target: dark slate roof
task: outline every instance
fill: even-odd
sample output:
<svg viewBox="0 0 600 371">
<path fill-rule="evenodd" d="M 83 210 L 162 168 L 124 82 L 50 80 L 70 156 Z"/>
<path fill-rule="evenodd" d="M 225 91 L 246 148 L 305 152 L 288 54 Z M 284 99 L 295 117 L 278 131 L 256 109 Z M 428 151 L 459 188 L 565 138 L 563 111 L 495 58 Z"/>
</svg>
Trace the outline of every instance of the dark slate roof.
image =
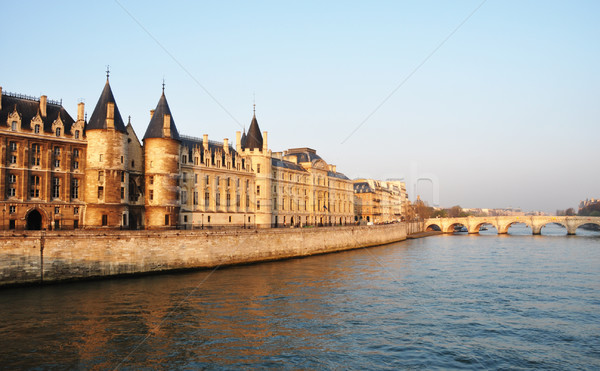
<svg viewBox="0 0 600 371">
<path fill-rule="evenodd" d="M 181 135 L 180 138 L 182 148 L 183 147 L 187 147 L 188 151 L 188 157 L 189 161 L 193 161 L 193 148 L 198 147 L 203 148 L 203 141 L 201 138 L 197 138 L 189 136 Z M 223 143 L 215 141 L 209 140 L 209 152 L 214 153 L 216 149 L 223 149 Z M 232 161 L 235 162 L 235 158 L 237 153 L 232 145 L 230 143 L 229 147 L 229 151 L 232 156 Z"/>
<path fill-rule="evenodd" d="M 246 137 L 244 148 L 253 149 L 263 149 L 263 138 L 261 134 L 255 114 L 254 115 Z"/>
<path fill-rule="evenodd" d="M 164 138 L 163 126 L 164 124 L 164 115 L 166 114 L 170 115 L 170 125 L 171 139 L 180 140 L 180 137 L 177 129 L 167 101 L 165 95 L 163 91 L 145 134 L 143 139 L 152 138 Z"/>
<path fill-rule="evenodd" d="M 86 130 L 106 129 L 107 105 L 109 102 L 114 104 L 114 130 L 126 133 L 126 128 L 121 116 L 107 78 L 105 86 L 98 101 L 96 106 L 86 127 Z"/>
<path fill-rule="evenodd" d="M 3 94 L 1 98 L 0 123 L 4 125 L 7 121 L 9 115 L 16 109 L 21 117 L 21 126 L 22 130 L 34 130 L 31 126 L 31 120 L 39 113 L 39 100 L 11 96 Z M 55 104 L 48 101 L 46 108 L 46 117 L 41 117 L 43 124 L 43 131 L 47 133 L 52 133 L 52 124 L 59 116 L 64 125 L 64 133 L 70 135 L 71 133 L 71 128 L 74 122 L 73 118 L 69 115 L 62 105 Z"/>
<path fill-rule="evenodd" d="M 337 179 L 351 180 L 342 173 L 329 171 L 328 172 L 328 176 L 330 177 L 339 178 Z"/>
<path fill-rule="evenodd" d="M 356 193 L 373 193 L 374 191 L 370 186 L 368 182 L 358 182 L 360 183 L 354 183 L 353 185 L 355 194 Z"/>
<path fill-rule="evenodd" d="M 323 160 L 319 155 L 317 155 L 315 150 L 308 148 L 296 148 L 294 149 L 290 149 L 286 152 L 286 156 L 295 156 L 298 163 L 307 162 L 312 162 L 316 160 Z"/>
<path fill-rule="evenodd" d="M 306 170 L 301 166 L 292 162 L 283 160 L 280 160 L 276 158 L 272 158 L 272 166 L 277 167 L 288 169 L 307 172 L 306 171 Z"/>
<path fill-rule="evenodd" d="M 242 148 L 246 147 L 245 146 L 246 141 L 247 137 L 246 135 L 245 128 L 241 138 L 241 143 L 240 143 Z"/>
</svg>

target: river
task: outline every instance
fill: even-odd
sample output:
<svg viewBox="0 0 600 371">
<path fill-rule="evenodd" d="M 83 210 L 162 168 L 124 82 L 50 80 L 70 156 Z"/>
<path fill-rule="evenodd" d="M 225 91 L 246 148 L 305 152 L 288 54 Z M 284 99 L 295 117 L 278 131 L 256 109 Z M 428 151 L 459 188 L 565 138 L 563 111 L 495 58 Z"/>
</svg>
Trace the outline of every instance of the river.
<svg viewBox="0 0 600 371">
<path fill-rule="evenodd" d="M 550 225 L 541 237 L 528 235 L 525 228 L 514 228 L 511 235 L 440 235 L 383 246 L 305 258 L 195 272 L 103 280 L 0 290 L 0 369 L 139 369 L 143 368 L 284 369 L 600 369 L 600 237 L 598 233 L 578 230 L 578 236 L 557 236 L 565 231 Z"/>
</svg>

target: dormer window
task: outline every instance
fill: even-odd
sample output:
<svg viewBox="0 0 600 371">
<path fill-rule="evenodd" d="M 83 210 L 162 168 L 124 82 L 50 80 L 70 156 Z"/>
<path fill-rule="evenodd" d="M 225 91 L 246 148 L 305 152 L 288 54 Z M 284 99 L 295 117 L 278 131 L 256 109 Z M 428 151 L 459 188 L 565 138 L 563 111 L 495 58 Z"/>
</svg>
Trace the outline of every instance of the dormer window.
<svg viewBox="0 0 600 371">
<path fill-rule="evenodd" d="M 37 123 L 34 127 L 34 132 L 35 134 L 39 134 L 40 132 L 40 125 L 38 124 Z"/>
<path fill-rule="evenodd" d="M 74 137 L 75 139 L 79 139 L 80 135 L 80 131 L 78 130 L 77 129 L 74 133 Z"/>
<path fill-rule="evenodd" d="M 55 131 L 55 135 L 58 137 L 62 136 L 61 135 L 61 128 L 56 128 Z"/>
<path fill-rule="evenodd" d="M 17 121 L 12 121 L 11 126 L 11 130 L 13 131 L 17 131 Z"/>
</svg>

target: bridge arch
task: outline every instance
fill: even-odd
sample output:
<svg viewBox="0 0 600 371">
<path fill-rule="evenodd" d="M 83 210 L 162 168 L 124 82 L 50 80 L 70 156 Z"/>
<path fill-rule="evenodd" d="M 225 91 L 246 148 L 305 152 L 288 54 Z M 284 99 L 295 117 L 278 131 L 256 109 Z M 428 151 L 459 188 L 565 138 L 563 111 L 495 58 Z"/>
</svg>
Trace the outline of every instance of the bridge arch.
<svg viewBox="0 0 600 371">
<path fill-rule="evenodd" d="M 468 229 L 470 234 L 469 226 L 465 223 L 459 221 L 455 221 L 457 222 L 450 223 L 443 232 L 446 233 L 453 233 L 455 229 L 455 227 L 459 226 L 464 227 Z"/>
<path fill-rule="evenodd" d="M 488 225 L 492 225 L 497 230 L 499 230 L 496 222 L 494 221 L 485 220 L 483 221 L 477 221 L 475 225 L 474 223 L 472 233 L 479 233 L 479 232 L 481 228 L 484 224 Z"/>
<path fill-rule="evenodd" d="M 437 223 L 428 223 L 425 229 L 427 231 L 442 231 L 442 230 L 441 226 Z"/>
<path fill-rule="evenodd" d="M 533 231 L 533 228 L 531 224 L 527 220 L 519 219 L 512 219 L 507 222 L 506 222 L 502 225 L 499 226 L 500 228 L 497 227 L 499 235 L 500 234 L 504 234 L 508 233 L 508 229 L 513 225 L 516 224 L 524 224 Z"/>
</svg>

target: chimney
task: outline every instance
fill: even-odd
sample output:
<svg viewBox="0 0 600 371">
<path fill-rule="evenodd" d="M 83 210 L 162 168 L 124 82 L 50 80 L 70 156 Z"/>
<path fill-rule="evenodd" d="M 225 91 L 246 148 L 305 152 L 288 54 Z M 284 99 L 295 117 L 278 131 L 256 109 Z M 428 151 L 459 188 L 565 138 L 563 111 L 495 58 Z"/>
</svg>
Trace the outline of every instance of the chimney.
<svg viewBox="0 0 600 371">
<path fill-rule="evenodd" d="M 223 141 L 223 148 L 225 152 L 225 153 L 229 153 L 229 143 L 228 138 L 224 138 Z"/>
<path fill-rule="evenodd" d="M 106 125 L 107 129 L 114 129 L 114 103 L 112 102 L 108 102 L 110 103 L 107 103 Z"/>
<path fill-rule="evenodd" d="M 240 131 L 236 131 L 236 151 L 241 152 L 241 133 Z"/>
<path fill-rule="evenodd" d="M 150 117 L 152 120 L 155 111 L 153 108 L 151 111 L 150 109 Z"/>
<path fill-rule="evenodd" d="M 266 131 L 264 131 L 263 134 L 263 151 L 267 152 L 266 151 L 268 150 L 267 141 L 267 136 L 268 132 Z"/>
<path fill-rule="evenodd" d="M 170 138 L 171 136 L 170 126 L 171 116 L 168 114 L 164 114 L 163 119 L 163 134 L 166 138 Z"/>
<path fill-rule="evenodd" d="M 46 95 L 42 95 L 40 98 L 39 105 L 40 113 L 42 117 L 46 117 L 47 100 L 47 96 Z"/>
<path fill-rule="evenodd" d="M 84 113 L 85 103 L 81 102 L 78 105 L 77 121 L 83 121 L 84 119 Z"/>
<path fill-rule="evenodd" d="M 205 151 L 209 149 L 208 140 L 208 134 L 203 134 L 203 148 Z"/>
</svg>

